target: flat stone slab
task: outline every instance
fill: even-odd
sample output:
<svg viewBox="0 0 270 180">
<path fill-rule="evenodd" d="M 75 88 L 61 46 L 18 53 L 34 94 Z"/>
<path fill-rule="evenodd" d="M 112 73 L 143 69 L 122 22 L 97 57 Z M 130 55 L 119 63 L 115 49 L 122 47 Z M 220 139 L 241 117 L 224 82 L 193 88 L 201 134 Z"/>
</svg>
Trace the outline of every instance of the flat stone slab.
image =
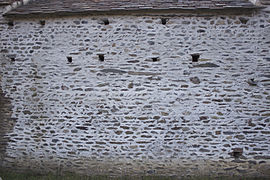
<svg viewBox="0 0 270 180">
<path fill-rule="evenodd" d="M 115 69 L 104 69 L 102 70 L 101 71 L 101 72 L 108 73 L 117 73 L 121 74 L 128 73 L 126 71 Z"/>
<path fill-rule="evenodd" d="M 202 64 L 195 65 L 192 67 L 199 68 L 215 68 L 220 67 L 220 66 L 213 63 L 206 63 Z"/>
</svg>

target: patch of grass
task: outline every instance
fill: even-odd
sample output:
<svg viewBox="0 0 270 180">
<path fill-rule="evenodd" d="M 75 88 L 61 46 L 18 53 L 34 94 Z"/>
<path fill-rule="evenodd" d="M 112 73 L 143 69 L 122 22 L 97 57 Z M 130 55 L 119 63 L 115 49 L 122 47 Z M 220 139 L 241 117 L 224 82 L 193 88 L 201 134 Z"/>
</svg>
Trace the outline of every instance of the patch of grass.
<svg viewBox="0 0 270 180">
<path fill-rule="evenodd" d="M 103 180 L 103 177 L 98 178 L 94 177 L 81 176 L 73 174 L 69 174 L 61 176 L 57 175 L 49 174 L 38 174 L 30 172 L 26 173 L 22 173 L 7 171 L 0 171 L 0 176 L 2 179 L 3 180 L 93 180 Z"/>
</svg>

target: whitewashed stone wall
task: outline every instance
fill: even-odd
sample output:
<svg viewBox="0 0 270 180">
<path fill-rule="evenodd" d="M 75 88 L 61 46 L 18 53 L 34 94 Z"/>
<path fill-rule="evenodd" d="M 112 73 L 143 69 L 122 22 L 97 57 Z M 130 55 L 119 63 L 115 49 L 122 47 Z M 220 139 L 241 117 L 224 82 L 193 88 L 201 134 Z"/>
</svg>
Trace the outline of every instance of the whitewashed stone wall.
<svg viewBox="0 0 270 180">
<path fill-rule="evenodd" d="M 116 175 L 135 174 L 155 174 L 184 176 L 197 174 L 261 176 L 269 177 L 270 129 L 270 59 L 269 55 L 270 43 L 270 18 L 268 13 L 262 12 L 249 15 L 187 16 L 183 15 L 169 16 L 167 25 L 161 25 L 159 16 L 103 16 L 52 18 L 45 19 L 45 26 L 39 24 L 40 19 L 14 19 L 14 27 L 1 23 L 1 64 L 0 68 L 1 85 L 6 97 L 11 99 L 12 109 L 12 118 L 17 120 L 12 132 L 8 133 L 9 140 L 2 166 L 23 169 L 33 169 L 41 171 L 73 171 L 86 174 L 99 174 L 103 173 Z M 194 52 L 202 53 L 200 61 L 192 64 L 190 54 Z M 102 25 L 102 18 L 109 18 L 110 25 Z M 105 62 L 99 61 L 98 54 L 105 53 Z M 254 78 L 257 85 L 252 86 L 247 81 Z M 67 62 L 67 57 L 72 57 L 72 63 Z M 153 62 L 152 57 L 158 57 L 158 61 Z"/>
</svg>

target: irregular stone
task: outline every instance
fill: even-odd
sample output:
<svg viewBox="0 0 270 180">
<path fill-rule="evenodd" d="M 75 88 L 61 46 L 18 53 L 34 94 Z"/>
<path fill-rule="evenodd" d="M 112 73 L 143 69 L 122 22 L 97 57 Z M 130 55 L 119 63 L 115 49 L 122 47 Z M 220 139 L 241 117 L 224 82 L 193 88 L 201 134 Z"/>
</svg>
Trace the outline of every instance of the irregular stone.
<svg viewBox="0 0 270 180">
<path fill-rule="evenodd" d="M 195 84 L 200 84 L 201 81 L 200 80 L 198 77 L 192 77 L 191 76 L 190 81 Z"/>
<path fill-rule="evenodd" d="M 201 64 L 193 65 L 193 67 L 198 68 L 215 68 L 220 67 L 220 66 L 213 63 L 205 63 Z"/>
<path fill-rule="evenodd" d="M 108 73 L 117 73 L 121 74 L 128 73 L 126 71 L 115 69 L 104 69 L 102 70 L 101 71 L 101 72 Z"/>
</svg>

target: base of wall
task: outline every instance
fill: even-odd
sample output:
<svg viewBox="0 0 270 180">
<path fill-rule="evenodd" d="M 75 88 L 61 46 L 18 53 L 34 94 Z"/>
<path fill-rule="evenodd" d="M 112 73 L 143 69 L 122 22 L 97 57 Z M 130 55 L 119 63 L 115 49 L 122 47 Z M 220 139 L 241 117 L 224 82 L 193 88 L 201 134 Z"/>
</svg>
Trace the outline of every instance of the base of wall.
<svg viewBox="0 0 270 180">
<path fill-rule="evenodd" d="M 46 161 L 42 161 L 38 159 L 23 157 L 17 160 L 6 158 L 4 169 L 11 169 L 20 172 L 31 172 L 44 174 L 49 173 L 53 173 L 62 175 L 70 172 L 78 174 L 93 176 L 99 175 L 118 176 L 157 176 L 190 177 L 199 177 L 203 176 L 216 177 L 257 177 L 266 178 L 270 177 L 270 161 L 253 161 L 245 159 L 211 160 L 204 160 L 168 159 L 165 163 L 157 160 L 140 160 L 118 159 L 109 159 L 105 160 L 91 159 L 86 157 L 84 158 L 64 159 L 49 159 Z"/>
</svg>

